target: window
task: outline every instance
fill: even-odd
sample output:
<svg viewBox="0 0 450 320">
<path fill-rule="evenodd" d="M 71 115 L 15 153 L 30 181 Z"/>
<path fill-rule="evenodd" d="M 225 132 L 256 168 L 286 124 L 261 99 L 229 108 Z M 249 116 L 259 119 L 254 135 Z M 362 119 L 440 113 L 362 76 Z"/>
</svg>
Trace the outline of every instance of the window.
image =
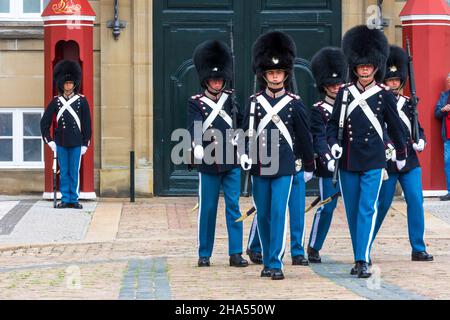
<svg viewBox="0 0 450 320">
<path fill-rule="evenodd" d="M 11 20 L 41 20 L 41 14 L 50 1 L 51 0 L 0 0 L 0 20 L 6 21 Z"/>
<path fill-rule="evenodd" d="M 44 168 L 43 154 L 44 148 L 40 130 L 40 120 L 43 114 L 43 109 L 2 109 L 0 111 L 0 168 Z"/>
</svg>

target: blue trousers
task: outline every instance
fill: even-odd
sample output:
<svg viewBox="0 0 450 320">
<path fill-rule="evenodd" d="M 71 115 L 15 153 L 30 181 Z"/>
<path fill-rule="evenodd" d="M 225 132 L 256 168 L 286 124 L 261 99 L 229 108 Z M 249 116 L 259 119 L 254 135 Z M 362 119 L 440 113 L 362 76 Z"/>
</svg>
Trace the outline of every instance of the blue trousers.
<svg viewBox="0 0 450 320">
<path fill-rule="evenodd" d="M 228 235 L 229 254 L 242 253 L 243 229 L 243 222 L 236 223 L 235 220 L 241 216 L 239 208 L 240 186 L 240 168 L 235 168 L 225 173 L 217 175 L 213 174 L 199 173 L 199 198 L 198 221 L 198 251 L 199 257 L 211 257 L 213 249 L 215 235 L 217 211 L 220 189 L 221 185 L 223 189 L 226 208 L 226 220 Z"/>
<path fill-rule="evenodd" d="M 60 170 L 60 191 L 62 195 L 61 201 L 65 203 L 77 203 L 79 195 L 80 188 L 79 179 L 79 173 L 81 162 L 81 146 L 73 147 L 67 147 L 57 146 L 57 154 Z"/>
<path fill-rule="evenodd" d="M 337 197 L 329 203 L 318 208 L 315 214 L 310 235 L 309 242 L 309 246 L 313 248 L 318 251 L 321 250 L 326 237 L 330 227 L 334 210 L 337 204 Z M 339 186 L 333 187 L 332 178 L 325 178 L 319 177 L 319 186 L 321 201 L 331 196 L 339 191 Z"/>
<path fill-rule="evenodd" d="M 339 170 L 339 175 L 340 187 L 349 226 L 355 261 L 364 261 L 368 263 L 370 260 L 370 252 L 378 211 L 378 199 L 383 179 L 382 169 L 375 169 L 362 172 L 352 172 L 344 170 Z"/>
<path fill-rule="evenodd" d="M 284 254 L 287 228 L 286 217 L 293 176 L 284 176 L 273 178 L 254 176 L 252 181 L 253 187 L 253 197 L 257 212 L 257 222 L 262 249 L 264 267 L 274 269 L 282 269 L 283 265 L 282 261 Z"/>
<path fill-rule="evenodd" d="M 450 139 L 444 142 L 444 161 L 446 180 L 446 184 L 448 193 L 450 193 Z M 450 128 L 447 129 L 450 130 Z"/>
<path fill-rule="evenodd" d="M 389 173 L 389 179 L 383 182 L 381 189 L 379 198 L 378 213 L 374 234 L 372 242 L 373 242 L 391 205 L 395 192 L 397 181 L 399 181 L 403 190 L 407 206 L 407 211 L 408 229 L 410 242 L 413 252 L 417 252 L 426 251 L 424 239 L 425 226 L 424 225 L 424 216 L 423 199 L 421 175 L 421 168 L 418 167 L 406 173 Z"/>
<path fill-rule="evenodd" d="M 294 257 L 298 255 L 304 255 L 305 223 L 305 184 L 302 170 L 293 177 L 291 192 L 289 202 L 290 226 L 291 256 Z M 257 225 L 257 214 L 256 212 L 250 229 L 250 233 L 247 247 L 254 252 L 262 252 Z"/>
</svg>

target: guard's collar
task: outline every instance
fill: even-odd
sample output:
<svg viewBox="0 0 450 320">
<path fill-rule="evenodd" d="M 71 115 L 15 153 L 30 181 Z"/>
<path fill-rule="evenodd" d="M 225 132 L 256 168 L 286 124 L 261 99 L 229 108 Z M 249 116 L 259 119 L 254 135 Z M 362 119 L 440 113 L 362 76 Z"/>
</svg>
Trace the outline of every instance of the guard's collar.
<svg viewBox="0 0 450 320">
<path fill-rule="evenodd" d="M 279 91 L 275 93 L 274 93 L 267 87 L 265 91 L 266 95 L 267 95 L 272 98 L 276 98 L 275 99 L 283 96 L 287 93 L 286 92 L 285 88 L 284 88 Z"/>
<path fill-rule="evenodd" d="M 67 100 L 70 100 L 75 94 L 75 92 L 72 92 L 67 98 L 64 94 L 63 92 L 62 97 Z"/>
<path fill-rule="evenodd" d="M 212 94 L 207 90 L 205 90 L 205 96 L 209 98 L 210 100 L 214 101 L 218 101 L 220 98 L 223 92 L 219 92 L 216 96 Z"/>
<path fill-rule="evenodd" d="M 356 83 L 357 88 L 362 91 L 366 91 L 375 86 L 376 84 L 375 78 L 371 83 L 365 86 L 362 85 L 359 81 L 359 79 Z"/>
<path fill-rule="evenodd" d="M 334 105 L 335 101 L 335 99 L 327 95 L 326 94 L 324 101 L 332 106 Z"/>
</svg>

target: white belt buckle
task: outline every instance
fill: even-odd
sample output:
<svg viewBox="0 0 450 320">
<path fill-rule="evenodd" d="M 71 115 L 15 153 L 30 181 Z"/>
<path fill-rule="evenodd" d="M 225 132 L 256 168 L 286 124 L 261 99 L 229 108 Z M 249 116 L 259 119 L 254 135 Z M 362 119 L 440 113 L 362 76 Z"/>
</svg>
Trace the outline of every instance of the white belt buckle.
<svg viewBox="0 0 450 320">
<path fill-rule="evenodd" d="M 272 120 L 275 124 L 276 123 L 280 122 L 280 117 L 278 115 L 274 115 L 272 116 Z"/>
<path fill-rule="evenodd" d="M 363 99 L 359 101 L 359 106 L 360 104 L 361 108 L 366 109 L 364 108 L 368 107 L 367 101 Z"/>
</svg>

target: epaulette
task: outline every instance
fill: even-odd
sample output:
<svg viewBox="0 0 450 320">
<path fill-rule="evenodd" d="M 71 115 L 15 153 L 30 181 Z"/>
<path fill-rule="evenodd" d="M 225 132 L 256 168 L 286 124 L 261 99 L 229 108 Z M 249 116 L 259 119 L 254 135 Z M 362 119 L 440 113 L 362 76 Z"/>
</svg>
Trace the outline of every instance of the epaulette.
<svg viewBox="0 0 450 320">
<path fill-rule="evenodd" d="M 323 103 L 323 101 L 320 101 L 316 103 L 312 106 L 316 107 L 321 106 Z"/>
<path fill-rule="evenodd" d="M 233 93 L 233 91 L 231 90 L 223 90 L 223 92 L 229 94 L 229 95 Z"/>
<path fill-rule="evenodd" d="M 85 95 L 81 94 L 77 94 L 81 97 L 85 97 Z"/>
<path fill-rule="evenodd" d="M 350 82 L 349 83 L 345 83 L 341 84 L 340 88 L 343 88 L 351 86 L 351 85 L 355 83 Z"/>
<path fill-rule="evenodd" d="M 199 94 L 191 96 L 191 99 L 196 100 L 200 99 L 203 95 L 204 94 Z"/>
<path fill-rule="evenodd" d="M 390 87 L 381 83 L 378 83 L 378 86 L 387 91 L 391 90 L 390 89 Z"/>
<path fill-rule="evenodd" d="M 54 96 L 53 99 L 55 99 L 59 98 L 59 96 Z"/>
<path fill-rule="evenodd" d="M 287 92 L 287 96 L 288 95 L 293 98 L 297 100 L 299 100 L 302 98 L 298 95 L 296 95 L 290 92 Z"/>
<path fill-rule="evenodd" d="M 411 98 L 408 96 L 401 94 L 399 95 L 403 97 L 404 97 L 408 102 Z"/>
<path fill-rule="evenodd" d="M 261 91 L 255 94 L 256 95 L 251 95 L 250 98 L 256 97 L 262 94 L 264 91 Z"/>
</svg>

